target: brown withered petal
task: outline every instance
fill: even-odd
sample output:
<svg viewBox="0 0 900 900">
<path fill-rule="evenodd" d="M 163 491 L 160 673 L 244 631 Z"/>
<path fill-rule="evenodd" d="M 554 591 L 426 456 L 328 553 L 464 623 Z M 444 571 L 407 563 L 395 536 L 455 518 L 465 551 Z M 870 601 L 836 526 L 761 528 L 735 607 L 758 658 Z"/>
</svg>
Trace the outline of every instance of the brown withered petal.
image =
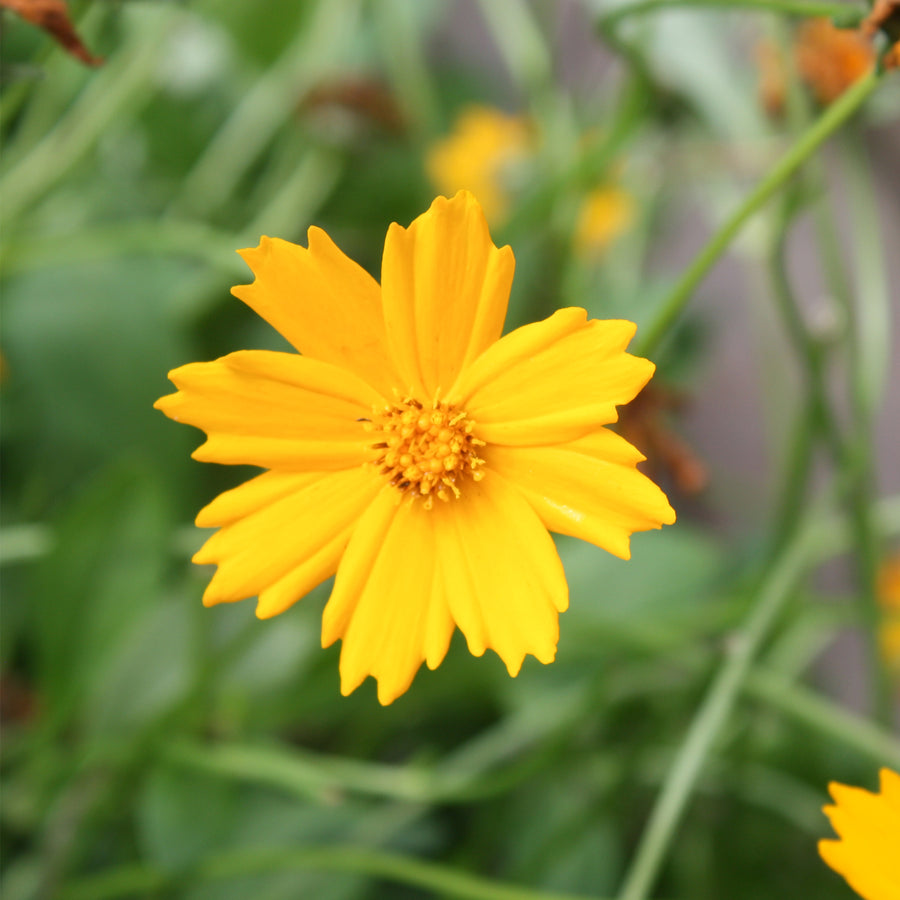
<svg viewBox="0 0 900 900">
<path fill-rule="evenodd" d="M 900 0 L 875 0 L 870 12 L 860 26 L 860 31 L 867 37 L 872 37 L 880 29 L 884 28 L 888 33 L 896 38 L 895 32 L 900 29 Z"/>
<path fill-rule="evenodd" d="M 71 21 L 65 0 L 0 0 L 0 6 L 11 10 L 16 13 L 23 19 L 47 32 L 70 54 L 88 66 L 97 66 L 102 64 L 104 60 L 91 54 L 80 39 Z"/>
</svg>

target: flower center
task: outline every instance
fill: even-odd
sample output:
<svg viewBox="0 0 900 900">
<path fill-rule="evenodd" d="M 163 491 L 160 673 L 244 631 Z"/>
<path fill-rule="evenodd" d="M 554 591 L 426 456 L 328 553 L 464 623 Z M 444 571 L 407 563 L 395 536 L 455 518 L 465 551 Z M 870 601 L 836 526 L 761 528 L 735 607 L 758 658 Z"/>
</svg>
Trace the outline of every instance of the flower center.
<svg viewBox="0 0 900 900">
<path fill-rule="evenodd" d="M 485 443 L 472 435 L 474 424 L 465 413 L 443 402 L 434 401 L 429 407 L 412 398 L 407 398 L 394 405 L 375 410 L 372 419 L 365 421 L 364 428 L 376 438 L 370 446 L 377 454 L 375 464 L 401 494 L 425 498 L 425 509 L 432 508 L 434 496 L 445 502 L 461 496 L 460 485 L 469 477 L 476 482 L 482 478 L 484 461 L 477 456 L 478 448 Z"/>
</svg>

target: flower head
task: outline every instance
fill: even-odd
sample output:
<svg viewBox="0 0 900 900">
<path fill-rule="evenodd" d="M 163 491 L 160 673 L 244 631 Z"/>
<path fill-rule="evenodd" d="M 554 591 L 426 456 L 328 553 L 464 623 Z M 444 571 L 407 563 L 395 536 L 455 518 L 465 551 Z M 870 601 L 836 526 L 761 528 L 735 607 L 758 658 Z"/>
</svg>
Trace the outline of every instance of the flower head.
<svg viewBox="0 0 900 900">
<path fill-rule="evenodd" d="M 232 291 L 286 337 L 300 353 L 241 351 L 212 362 L 189 364 L 169 373 L 179 391 L 156 402 L 166 416 L 204 429 L 208 439 L 193 454 L 199 461 L 260 466 L 267 471 L 212 501 L 197 517 L 198 526 L 219 528 L 193 559 L 219 566 L 203 597 L 206 605 L 257 596 L 259 617 L 275 616 L 336 572 L 334 587 L 323 615 L 322 646 L 342 638 L 340 665 L 342 693 L 350 693 L 370 674 L 377 679 L 379 701 L 389 703 L 407 689 L 423 660 L 432 669 L 442 661 L 457 625 L 475 656 L 492 647 L 515 676 L 527 653 L 548 664 L 555 657 L 559 615 L 569 604 L 564 572 L 548 530 L 580 537 L 627 559 L 630 533 L 675 521 L 664 494 L 635 468 L 642 454 L 604 426 L 617 420 L 616 405 L 629 402 L 652 376 L 653 364 L 624 352 L 636 328 L 627 321 L 589 321 L 584 310 L 569 308 L 501 337 L 514 265 L 512 250 L 493 246 L 482 209 L 464 190 L 450 200 L 441 197 L 407 229 L 393 224 L 385 241 L 381 286 L 314 227 L 307 248 L 264 236 L 258 248 L 240 251 L 257 278 Z"/>
<path fill-rule="evenodd" d="M 818 846 L 820 855 L 829 866 L 844 877 L 850 886 L 865 900 L 896 900 L 900 895 L 900 857 L 897 852 L 900 847 L 900 775 L 884 767 L 880 772 L 881 792 L 874 794 L 860 788 L 834 783 L 829 783 L 829 792 L 836 803 L 823 808 L 840 840 L 820 840 Z"/>
<path fill-rule="evenodd" d="M 838 98 L 843 92 L 871 69 L 875 60 L 874 52 L 866 39 L 857 31 L 837 28 L 827 19 L 810 19 L 802 24 L 798 32 L 795 47 L 797 67 L 803 79 L 809 86 L 820 103 L 829 104 Z"/>
<path fill-rule="evenodd" d="M 432 182 L 441 193 L 452 194 L 461 189 L 470 190 L 478 199 L 488 220 L 497 224 L 506 216 L 519 169 L 526 165 L 535 152 L 535 141 L 527 121 L 522 117 L 508 114 L 489 106 L 471 105 L 464 108 L 458 117 L 450 134 L 433 145 L 427 155 L 426 166 Z"/>
<path fill-rule="evenodd" d="M 635 216 L 635 201 L 631 194 L 617 186 L 608 185 L 593 189 L 586 195 L 579 212 L 574 235 L 575 248 L 581 254 L 588 257 L 602 254 L 610 244 L 630 226 Z"/>
</svg>

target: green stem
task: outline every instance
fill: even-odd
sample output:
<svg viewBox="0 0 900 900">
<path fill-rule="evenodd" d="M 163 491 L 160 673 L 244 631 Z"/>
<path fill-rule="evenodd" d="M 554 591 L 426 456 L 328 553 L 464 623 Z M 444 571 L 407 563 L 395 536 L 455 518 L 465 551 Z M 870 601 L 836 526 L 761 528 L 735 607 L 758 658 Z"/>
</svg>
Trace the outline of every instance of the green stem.
<svg viewBox="0 0 900 900">
<path fill-rule="evenodd" d="M 873 183 L 871 162 L 860 134 L 848 133 L 840 143 L 846 176 L 847 196 L 853 218 L 852 241 L 855 250 L 856 298 L 853 323 L 858 356 L 858 366 L 855 371 L 854 400 L 858 421 L 870 420 L 876 413 L 884 392 L 891 352 L 891 306 L 884 250 L 884 231 L 880 226 L 880 216 Z"/>
<path fill-rule="evenodd" d="M 166 212 L 175 217 L 188 211 L 198 218 L 209 216 L 228 201 L 247 172 L 286 123 L 291 121 L 298 103 L 309 89 L 327 72 L 338 66 L 344 56 L 359 15 L 359 0 L 320 0 L 311 14 L 311 20 L 298 34 L 274 64 L 245 92 L 241 101 L 206 146 L 202 154 L 182 181 L 180 192 Z"/>
<path fill-rule="evenodd" d="M 391 82 L 392 89 L 414 134 L 425 142 L 437 132 L 439 104 L 436 97 L 432 73 L 424 54 L 426 43 L 424 36 L 417 32 L 417 17 L 413 14 L 405 0 L 385 0 L 374 5 L 372 10 L 384 49 L 383 57 Z"/>
<path fill-rule="evenodd" d="M 889 675 L 878 644 L 878 632 L 882 619 L 878 591 L 878 578 L 882 549 L 874 519 L 873 504 L 876 493 L 874 473 L 873 420 L 883 393 L 890 356 L 890 302 L 886 280 L 879 215 L 864 147 L 856 142 L 844 149 L 856 254 L 856 301 L 853 306 L 849 338 L 852 344 L 849 360 L 854 443 L 848 465 L 854 472 L 849 501 L 855 535 L 857 575 L 863 609 L 868 625 L 868 638 L 873 704 L 879 720 L 890 724 L 892 717 L 892 693 Z"/>
<path fill-rule="evenodd" d="M 793 532 L 802 513 L 812 471 L 813 452 L 815 447 L 816 418 L 812 409 L 806 406 L 798 411 L 783 467 L 783 472 L 779 474 L 780 485 L 777 491 L 777 512 L 775 516 L 770 546 L 774 551 L 781 547 L 788 536 Z"/>
<path fill-rule="evenodd" d="M 553 66 L 551 53 L 528 4 L 518 0 L 480 0 L 480 8 L 500 52 L 515 82 L 529 100 L 537 119 L 541 121 L 547 119 L 548 109 L 556 104 L 553 91 Z"/>
<path fill-rule="evenodd" d="M 75 883 L 59 891 L 58 900 L 104 900 L 159 892 L 193 883 L 227 882 L 243 876 L 292 871 L 328 871 L 357 873 L 418 888 L 461 900 L 588 900 L 585 896 L 529 889 L 462 873 L 451 867 L 409 858 L 394 853 L 350 847 L 324 847 L 307 850 L 237 850 L 207 858 L 192 872 L 176 875 L 151 866 L 132 865 L 113 870 Z"/>
<path fill-rule="evenodd" d="M 822 115 L 775 165 L 738 208 L 708 241 L 685 271 L 663 303 L 655 319 L 639 338 L 634 352 L 642 356 L 652 355 L 690 299 L 695 289 L 746 223 L 786 182 L 824 141 L 842 126 L 870 96 L 879 82 L 879 76 L 874 71 L 859 80 L 825 111 Z"/>
<path fill-rule="evenodd" d="M 776 228 L 769 256 L 769 265 L 774 297 L 791 341 L 805 372 L 810 410 L 816 424 L 824 434 L 834 459 L 839 463 L 845 456 L 844 439 L 828 398 L 824 355 L 822 344 L 811 337 L 801 314 L 799 306 L 791 286 L 787 263 L 787 231 L 792 218 L 791 197 L 787 198 Z"/>
<path fill-rule="evenodd" d="M 169 219 L 165 220 L 135 220 L 86 228 L 48 240 L 46 235 L 18 237 L 11 234 L 0 251 L 0 270 L 6 277 L 43 268 L 118 257 L 135 253 L 196 259 L 219 274 L 237 277 L 246 273 L 246 266 L 235 253 L 240 238 L 234 234 L 193 222 Z"/>
<path fill-rule="evenodd" d="M 603 16 L 601 21 L 605 26 L 617 25 L 624 20 L 661 10 L 697 7 L 714 9 L 725 12 L 742 9 L 776 12 L 781 14 L 815 17 L 826 17 L 838 20 L 843 27 L 856 27 L 866 15 L 866 10 L 861 7 L 856 7 L 840 2 L 814 2 L 814 0 L 639 0 L 621 7 Z"/>
<path fill-rule="evenodd" d="M 781 676 L 757 668 L 749 675 L 745 684 L 745 691 L 814 730 L 818 734 L 855 749 L 868 756 L 878 764 L 889 765 L 900 771 L 900 740 L 866 719 L 842 709 L 816 693 Z"/>
<path fill-rule="evenodd" d="M 141 26 L 135 25 L 132 37 L 88 84 L 66 114 L 53 129 L 16 164 L 5 172 L 0 185 L 0 193 L 3 197 L 3 216 L 6 229 L 11 231 L 14 218 L 28 208 L 73 168 L 92 147 L 114 121 L 120 127 L 127 113 L 134 113 L 154 92 L 153 70 L 159 65 L 159 47 L 181 17 L 182 13 L 168 9 L 149 15 L 143 10 L 142 19 L 147 21 Z"/>
<path fill-rule="evenodd" d="M 791 594 L 796 582 L 808 564 L 818 515 L 812 512 L 770 570 L 760 589 L 745 625 L 730 641 L 730 649 L 691 724 L 686 737 L 666 778 L 623 884 L 618 900 L 644 900 L 653 886 L 667 849 L 675 835 L 679 822 L 708 755 L 729 717 L 756 654 Z"/>
</svg>

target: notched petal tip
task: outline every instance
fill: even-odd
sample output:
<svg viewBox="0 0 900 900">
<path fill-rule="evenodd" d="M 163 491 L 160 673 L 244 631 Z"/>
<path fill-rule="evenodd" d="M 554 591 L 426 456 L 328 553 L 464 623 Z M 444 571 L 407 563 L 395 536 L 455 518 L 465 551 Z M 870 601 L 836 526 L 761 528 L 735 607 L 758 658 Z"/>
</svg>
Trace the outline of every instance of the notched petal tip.
<svg viewBox="0 0 900 900">
<path fill-rule="evenodd" d="M 168 410 L 177 402 L 178 392 L 174 392 L 162 396 L 153 402 L 152 408 L 159 410 L 168 416 Z"/>
</svg>

